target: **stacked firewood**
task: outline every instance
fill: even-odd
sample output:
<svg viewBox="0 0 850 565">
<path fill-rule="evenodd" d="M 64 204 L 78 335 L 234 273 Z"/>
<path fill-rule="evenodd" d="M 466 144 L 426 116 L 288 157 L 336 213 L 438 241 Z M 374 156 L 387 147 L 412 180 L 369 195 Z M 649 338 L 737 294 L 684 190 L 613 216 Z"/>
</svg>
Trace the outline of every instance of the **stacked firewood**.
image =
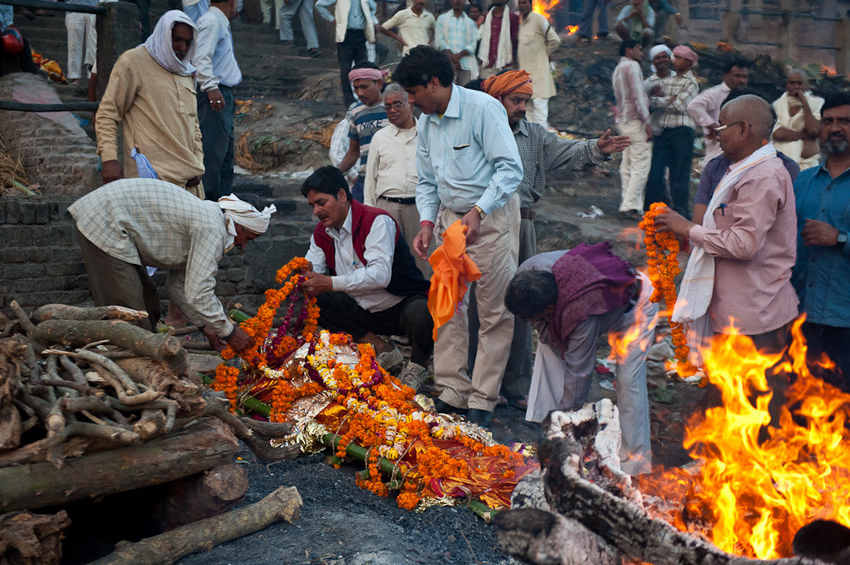
<svg viewBox="0 0 850 565">
<path fill-rule="evenodd" d="M 284 435 L 289 428 L 236 417 L 228 412 L 225 405 L 206 391 L 198 377 L 187 376 L 187 355 L 178 339 L 167 334 L 152 333 L 132 323 L 145 318 L 147 313 L 116 306 L 85 308 L 56 304 L 39 307 L 30 317 L 13 301 L 11 306 L 16 318 L 0 320 L 0 466 L 48 461 L 60 468 L 66 458 L 127 445 L 138 444 L 175 431 L 202 416 L 217 416 L 264 459 L 278 459 L 294 455 L 291 451 L 271 448 L 267 439 Z"/>
</svg>

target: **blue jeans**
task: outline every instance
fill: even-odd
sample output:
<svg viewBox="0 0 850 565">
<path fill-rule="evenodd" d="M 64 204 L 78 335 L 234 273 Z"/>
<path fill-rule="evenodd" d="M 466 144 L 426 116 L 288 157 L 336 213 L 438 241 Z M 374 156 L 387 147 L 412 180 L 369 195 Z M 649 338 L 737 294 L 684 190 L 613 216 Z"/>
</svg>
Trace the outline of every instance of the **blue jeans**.
<svg viewBox="0 0 850 565">
<path fill-rule="evenodd" d="M 352 198 L 363 204 L 364 196 L 364 190 L 365 178 L 359 175 L 356 181 L 351 187 Z"/>
<path fill-rule="evenodd" d="M 203 180 L 205 196 L 207 200 L 217 201 L 219 197 L 229 194 L 232 190 L 234 153 L 234 122 L 235 100 L 232 88 L 222 85 L 218 86 L 224 100 L 224 107 L 219 111 L 213 111 L 206 92 L 198 92 L 198 118 L 201 131 L 204 156 L 204 171 Z"/>
<path fill-rule="evenodd" d="M 675 210 L 686 217 L 690 217 L 689 208 L 691 162 L 693 153 L 694 130 L 689 127 L 682 126 L 673 128 L 665 128 L 660 135 L 654 137 L 653 142 L 651 167 L 646 187 L 645 200 L 646 209 L 654 202 L 664 202 L 671 205 Z M 670 197 L 665 182 L 665 171 L 669 167 Z"/>
<path fill-rule="evenodd" d="M 608 35 L 608 29 L 607 0 L 584 0 L 584 7 L 579 30 L 580 37 L 589 38 L 593 36 L 593 14 L 597 7 L 599 10 L 597 18 L 598 28 L 597 35 Z"/>
</svg>

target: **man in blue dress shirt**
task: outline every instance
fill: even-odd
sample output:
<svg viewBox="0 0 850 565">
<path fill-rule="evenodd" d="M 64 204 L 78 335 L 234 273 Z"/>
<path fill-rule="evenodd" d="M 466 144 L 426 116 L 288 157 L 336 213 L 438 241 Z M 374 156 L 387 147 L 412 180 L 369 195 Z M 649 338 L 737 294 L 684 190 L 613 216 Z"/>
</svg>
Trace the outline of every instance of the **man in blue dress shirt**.
<svg viewBox="0 0 850 565">
<path fill-rule="evenodd" d="M 480 323 L 476 360 L 471 376 L 468 369 L 467 298 L 459 307 L 452 319 L 439 330 L 434 353 L 435 383 L 440 390 L 437 408 L 441 411 L 468 412 L 470 420 L 486 426 L 496 405 L 512 339 L 514 318 L 504 305 L 505 292 L 517 268 L 518 240 L 520 217 L 517 189 L 523 177 L 521 159 L 503 105 L 491 96 L 453 84 L 454 73 L 452 63 L 447 55 L 429 46 L 417 46 L 402 59 L 393 76 L 408 92 L 411 102 L 423 112 L 418 122 L 416 203 L 420 218 L 420 230 L 413 242 L 415 253 L 424 258 L 436 232 L 438 240 L 448 226 L 459 219 L 467 228 L 467 252 L 483 274 L 477 282 L 476 301 Z"/>
<path fill-rule="evenodd" d="M 827 98 L 823 106 L 820 137 L 821 152 L 824 158 L 819 166 L 802 171 L 794 183 L 799 231 L 797 258 L 792 279 L 807 317 L 803 330 L 809 346 L 808 353 L 809 359 L 816 360 L 824 353 L 836 364 L 836 370 L 823 376 L 846 391 L 850 391 L 850 264 L 850 244 L 847 237 L 850 232 L 850 93 L 844 92 Z"/>
</svg>

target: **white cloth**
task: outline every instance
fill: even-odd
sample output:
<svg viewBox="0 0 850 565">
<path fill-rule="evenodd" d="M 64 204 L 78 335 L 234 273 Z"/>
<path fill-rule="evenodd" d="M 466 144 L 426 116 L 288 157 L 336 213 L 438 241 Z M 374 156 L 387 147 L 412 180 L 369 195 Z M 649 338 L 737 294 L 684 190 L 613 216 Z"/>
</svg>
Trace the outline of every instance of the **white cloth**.
<svg viewBox="0 0 850 565">
<path fill-rule="evenodd" d="M 705 316 L 712 299 L 715 279 L 715 259 L 701 247 L 693 246 L 682 281 L 671 319 L 675 322 L 684 323 L 696 322 Z M 717 186 L 703 216 L 702 226 L 714 230 L 716 226 L 713 213 L 721 203 L 726 201 L 728 193 L 746 170 L 768 159 L 777 156 L 773 144 L 767 144 L 739 162 L 732 164 Z M 706 327 L 702 322 L 697 323 Z"/>
<path fill-rule="evenodd" d="M 548 129 L 549 128 L 548 119 L 548 110 L 549 98 L 532 98 L 527 106 L 526 113 L 526 120 L 531 123 L 536 123 Z"/>
<path fill-rule="evenodd" d="M 144 43 L 145 48 L 156 62 L 162 67 L 172 73 L 184 76 L 192 75 L 196 70 L 191 62 L 194 57 L 197 41 L 197 27 L 190 17 L 181 10 L 170 10 L 161 16 L 151 34 Z M 184 60 L 180 60 L 174 52 L 172 45 L 172 31 L 175 23 L 182 23 L 191 27 L 194 35 L 189 51 Z"/>
<path fill-rule="evenodd" d="M 235 57 L 229 19 L 222 11 L 213 5 L 197 22 L 196 52 L 192 59 L 192 63 L 197 67 L 196 81 L 203 93 L 218 88 L 219 84 L 229 87 L 237 86 L 242 81 L 242 74 Z"/>
<path fill-rule="evenodd" d="M 374 134 L 370 144 L 364 183 L 364 205 L 377 206 L 377 199 L 382 196 L 394 198 L 407 198 L 414 197 L 418 180 L 416 165 L 417 137 L 416 125 L 403 131 L 391 123 Z"/>
<path fill-rule="evenodd" d="M 651 63 L 651 69 L 652 73 L 657 73 L 657 69 L 652 62 L 659 53 L 666 52 L 671 60 L 672 62 L 673 56 L 673 52 L 667 45 L 663 44 L 658 44 L 650 49 L 648 58 Z"/>
<path fill-rule="evenodd" d="M 518 35 L 518 45 L 517 56 L 519 68 L 528 72 L 532 80 L 533 93 L 532 98 L 538 100 L 548 99 L 556 94 L 556 89 L 550 66 L 549 55 L 560 45 L 561 41 L 556 31 L 543 15 L 532 12 L 524 18 L 520 15 Z M 545 121 L 537 122 L 545 125 Z"/>
<path fill-rule="evenodd" d="M 94 69 L 96 62 L 96 47 L 97 43 L 96 24 L 96 16 L 92 14 L 70 12 L 65 15 L 65 23 L 67 31 L 68 57 L 67 78 L 73 80 L 88 77 L 88 70 L 83 66 L 87 64 L 90 69 Z"/>
<path fill-rule="evenodd" d="M 621 200 L 619 211 L 635 211 L 642 213 L 644 208 L 645 188 L 651 167 L 652 153 L 652 142 L 648 140 L 644 123 L 636 119 L 624 122 L 618 122 L 616 126 L 620 134 L 629 137 L 630 145 L 623 151 L 619 170 L 621 181 Z"/>
<path fill-rule="evenodd" d="M 210 0 L 182 0 L 183 11 L 195 22 L 210 8 Z"/>
<path fill-rule="evenodd" d="M 510 31 L 510 13 L 508 9 L 504 8 L 502 14 L 502 18 L 495 63 L 491 70 L 501 69 L 513 62 L 513 48 Z M 481 40 L 479 44 L 478 57 L 481 62 L 482 68 L 489 67 L 489 53 L 491 37 L 492 17 L 493 9 L 488 11 L 484 22 L 480 28 Z"/>
<path fill-rule="evenodd" d="M 241 225 L 253 232 L 259 234 L 265 233 L 268 228 L 272 214 L 276 212 L 276 205 L 271 205 L 264 208 L 262 212 L 258 211 L 254 206 L 240 199 L 234 194 L 232 194 L 219 198 L 218 203 L 224 214 L 227 221 L 227 228 L 230 235 L 235 236 L 236 234 L 234 223 Z"/>
<path fill-rule="evenodd" d="M 804 114 L 801 103 L 795 98 L 789 97 L 786 92 L 772 104 L 777 116 L 774 131 L 778 128 L 782 127 L 796 131 L 802 131 L 805 123 Z M 801 158 L 804 145 L 803 140 L 785 142 L 773 141 L 775 148 L 796 162 L 802 170 L 818 165 L 821 156 L 817 153 L 805 159 Z M 821 109 L 824 103 L 824 99 L 813 95 L 808 91 L 804 95 L 814 118 L 821 120 Z M 799 105 L 800 109 L 793 117 L 790 113 L 790 104 Z"/>
<path fill-rule="evenodd" d="M 364 265 L 354 250 L 352 235 L 352 216 L 350 207 L 343 225 L 339 229 L 327 228 L 326 233 L 334 242 L 335 275 L 331 277 L 333 291 L 343 292 L 351 296 L 364 309 L 370 312 L 380 312 L 392 307 L 402 301 L 403 297 L 394 295 L 385 290 L 391 278 L 396 236 L 395 223 L 391 216 L 382 214 L 375 218 L 365 241 Z M 328 271 L 327 263 L 324 252 L 315 242 L 315 238 L 311 237 L 310 246 L 304 258 L 312 263 L 314 272 L 323 274 Z"/>
</svg>

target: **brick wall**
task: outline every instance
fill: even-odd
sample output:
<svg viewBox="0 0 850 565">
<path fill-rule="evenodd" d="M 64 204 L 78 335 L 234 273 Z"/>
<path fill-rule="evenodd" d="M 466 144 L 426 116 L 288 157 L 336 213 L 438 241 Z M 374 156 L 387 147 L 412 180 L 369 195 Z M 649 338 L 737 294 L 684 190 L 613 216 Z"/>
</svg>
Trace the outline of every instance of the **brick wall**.
<svg viewBox="0 0 850 565">
<path fill-rule="evenodd" d="M 91 303 L 88 291 L 88 279 L 73 234 L 73 221 L 66 209 L 75 198 L 58 196 L 35 198 L 0 198 L 0 309 L 6 309 L 10 300 L 14 298 L 28 310 L 49 303 L 80 304 Z M 274 285 L 274 272 L 294 256 L 303 255 L 309 243 L 312 221 L 306 208 L 295 215 L 296 201 L 252 198 L 250 194 L 239 194 L 261 206 L 273 201 L 279 210 L 268 233 L 249 243 L 244 251 L 235 248 L 225 255 L 219 265 L 216 292 L 226 306 L 237 301 L 249 308 L 256 308 L 262 303 L 264 291 Z M 160 298 L 168 300 L 164 287 L 166 274 L 159 271 L 153 278 L 160 288 Z"/>
</svg>

